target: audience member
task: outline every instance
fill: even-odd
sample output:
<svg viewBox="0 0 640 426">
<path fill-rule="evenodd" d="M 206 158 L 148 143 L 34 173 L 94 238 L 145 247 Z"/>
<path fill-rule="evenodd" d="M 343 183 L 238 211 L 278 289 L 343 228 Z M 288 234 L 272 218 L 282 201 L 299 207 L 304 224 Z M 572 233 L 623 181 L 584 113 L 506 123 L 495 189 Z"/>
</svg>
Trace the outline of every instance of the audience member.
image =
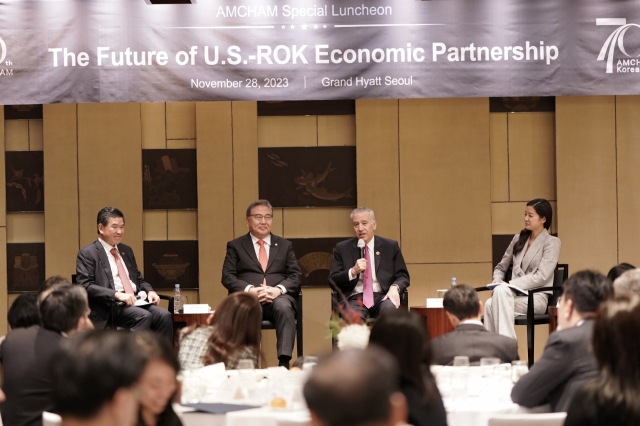
<svg viewBox="0 0 640 426">
<path fill-rule="evenodd" d="M 147 360 L 146 365 L 139 380 L 139 386 L 142 391 L 142 398 L 140 402 L 140 411 L 137 426 L 181 426 L 182 424 L 172 408 L 171 401 L 175 395 L 178 388 L 176 376 L 180 368 L 179 363 L 173 350 L 165 340 L 161 339 L 159 335 L 147 331 L 136 335 L 135 339 Z"/>
<path fill-rule="evenodd" d="M 607 277 L 613 282 L 619 277 L 627 271 L 634 269 L 637 269 L 632 265 L 628 263 L 620 263 L 620 264 L 613 267 L 609 270 Z"/>
<path fill-rule="evenodd" d="M 53 385 L 53 397 L 57 413 L 61 415 L 64 426 L 100 425 L 105 426 L 131 426 L 135 425 L 139 409 L 139 402 L 143 396 L 141 388 L 137 382 L 145 368 L 148 358 L 136 339 L 136 333 L 97 330 L 75 336 L 61 345 L 61 350 L 56 353 L 50 366 Z"/>
<path fill-rule="evenodd" d="M 593 334 L 593 349 L 600 372 L 599 378 L 584 385 L 575 395 L 569 407 L 565 426 L 626 426 L 637 425 L 640 421 L 640 339 L 636 338 L 640 335 L 640 298 L 635 295 L 623 295 L 603 304 L 596 317 Z"/>
<path fill-rule="evenodd" d="M 48 278 L 47 278 L 40 287 L 38 291 L 38 295 L 49 289 L 55 286 L 63 284 L 71 284 L 67 279 L 61 276 L 52 276 Z"/>
<path fill-rule="evenodd" d="M 528 407 L 533 407 L 549 402 L 553 412 L 566 411 L 573 396 L 580 386 L 597 375 L 596 363 L 590 348 L 593 326 L 593 320 L 600 304 L 612 294 L 612 284 L 608 278 L 599 273 L 591 271 L 580 271 L 569 278 L 563 285 L 563 293 L 558 306 L 558 330 L 551 334 L 541 357 L 523 377 L 513 387 L 511 395 L 513 402 Z"/>
<path fill-rule="evenodd" d="M 25 293 L 18 296 L 14 301 L 9 309 L 7 316 L 9 325 L 12 330 L 19 328 L 26 328 L 31 326 L 40 324 L 40 320 L 37 301 L 38 295 L 34 293 Z"/>
<path fill-rule="evenodd" d="M 251 359 L 257 369 L 260 349 L 262 311 L 258 297 L 248 292 L 237 292 L 231 294 L 220 303 L 215 312 L 212 323 L 212 329 L 207 341 L 204 361 L 205 365 L 223 362 L 227 370 L 236 369 L 239 361 L 245 359 Z"/>
<path fill-rule="evenodd" d="M 206 318 L 206 325 L 194 325 L 181 329 L 179 335 L 179 346 L 178 359 L 182 370 L 190 370 L 204 367 L 204 358 L 207 348 L 207 342 L 213 329 L 212 324 L 214 312 Z"/>
<path fill-rule="evenodd" d="M 407 420 L 407 404 L 404 395 L 400 392 L 399 381 L 400 372 L 394 358 L 384 350 L 374 347 L 363 349 L 350 349 L 335 352 L 322 359 L 312 371 L 302 390 L 311 414 L 311 426 L 391 426 Z"/>
<path fill-rule="evenodd" d="M 640 295 L 640 269 L 632 269 L 628 270 L 618 277 L 613 283 L 613 287 L 615 295 L 617 296 L 625 294 L 631 294 Z"/>
<path fill-rule="evenodd" d="M 403 310 L 395 310 L 386 313 L 378 319 L 372 329 L 369 342 L 386 350 L 395 358 L 400 369 L 400 388 L 407 401 L 408 407 L 408 423 L 415 426 L 446 426 L 446 412 L 433 375 L 430 370 L 432 360 L 431 345 L 424 321 L 421 317 Z"/>
<path fill-rule="evenodd" d="M 53 385 L 49 375 L 49 362 L 64 336 L 70 336 L 78 331 L 92 328 L 92 324 L 88 317 L 90 313 L 86 291 L 82 288 L 68 284 L 55 286 L 39 295 L 39 309 L 42 325 L 16 329 L 9 333 L 0 346 L 0 361 L 2 365 L 4 377 L 3 389 L 6 395 L 6 400 L 1 406 L 2 418 L 5 425 L 17 426 L 28 425 L 42 425 L 42 411 L 50 411 L 53 407 L 51 392 Z"/>
<path fill-rule="evenodd" d="M 447 317 L 454 328 L 452 332 L 439 336 L 431 341 L 436 365 L 452 365 L 455 356 L 467 356 L 472 365 L 477 365 L 482 357 L 492 357 L 499 358 L 504 364 L 519 359 L 517 348 L 517 340 L 497 333 L 487 331 L 481 321 L 483 310 L 482 303 L 479 299 L 476 291 L 470 286 L 461 284 L 448 290 L 444 295 L 443 306 Z"/>
</svg>

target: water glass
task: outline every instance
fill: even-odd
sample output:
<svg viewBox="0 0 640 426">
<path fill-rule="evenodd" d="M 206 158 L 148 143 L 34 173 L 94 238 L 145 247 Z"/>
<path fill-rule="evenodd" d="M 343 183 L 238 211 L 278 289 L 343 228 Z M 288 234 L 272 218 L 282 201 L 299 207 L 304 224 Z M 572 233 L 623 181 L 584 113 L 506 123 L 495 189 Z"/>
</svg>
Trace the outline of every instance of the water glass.
<svg viewBox="0 0 640 426">
<path fill-rule="evenodd" d="M 468 356 L 455 356 L 453 362 L 453 366 L 456 367 L 469 367 L 469 360 Z"/>
<path fill-rule="evenodd" d="M 492 357 L 484 357 L 480 359 L 480 364 L 483 377 L 488 377 L 494 375 L 496 368 L 500 363 L 500 359 Z"/>
<path fill-rule="evenodd" d="M 528 372 L 528 366 L 526 361 L 520 360 L 515 360 L 517 361 L 512 361 L 512 371 L 511 378 L 513 383 L 516 383 L 522 376 Z"/>
</svg>

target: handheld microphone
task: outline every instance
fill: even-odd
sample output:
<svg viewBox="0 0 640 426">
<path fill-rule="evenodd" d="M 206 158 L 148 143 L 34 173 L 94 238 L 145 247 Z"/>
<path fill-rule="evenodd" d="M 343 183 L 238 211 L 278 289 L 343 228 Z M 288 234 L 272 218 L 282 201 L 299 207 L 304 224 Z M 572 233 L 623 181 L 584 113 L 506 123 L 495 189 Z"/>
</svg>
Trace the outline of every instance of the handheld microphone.
<svg viewBox="0 0 640 426">
<path fill-rule="evenodd" d="M 363 239 L 359 239 L 357 243 L 357 245 L 360 249 L 361 254 L 361 258 L 365 258 L 364 248 L 365 246 L 366 245 L 364 240 Z"/>
</svg>

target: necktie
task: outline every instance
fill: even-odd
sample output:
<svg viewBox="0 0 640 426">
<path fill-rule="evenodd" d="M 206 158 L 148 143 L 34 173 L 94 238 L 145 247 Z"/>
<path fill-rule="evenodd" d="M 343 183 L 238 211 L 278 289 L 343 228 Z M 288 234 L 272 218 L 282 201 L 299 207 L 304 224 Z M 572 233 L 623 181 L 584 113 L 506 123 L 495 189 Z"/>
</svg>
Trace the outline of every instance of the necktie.
<svg viewBox="0 0 640 426">
<path fill-rule="evenodd" d="M 125 293 L 131 294 L 135 294 L 134 292 L 128 276 L 125 270 L 120 257 L 115 247 L 110 250 L 110 253 L 114 256 L 119 276 L 125 291 Z"/>
<path fill-rule="evenodd" d="M 368 248 L 365 244 L 364 253 L 366 261 L 366 268 L 363 275 L 363 303 L 366 308 L 370 308 L 374 305 L 373 288 L 372 280 L 371 263 L 370 261 Z"/>
<path fill-rule="evenodd" d="M 256 243 L 260 245 L 259 252 L 259 261 L 261 266 L 263 270 L 263 272 L 266 272 L 267 265 L 268 263 L 268 259 L 265 246 L 265 241 L 263 240 L 258 240 Z M 266 286 L 266 276 L 263 280 L 263 286 Z"/>
</svg>

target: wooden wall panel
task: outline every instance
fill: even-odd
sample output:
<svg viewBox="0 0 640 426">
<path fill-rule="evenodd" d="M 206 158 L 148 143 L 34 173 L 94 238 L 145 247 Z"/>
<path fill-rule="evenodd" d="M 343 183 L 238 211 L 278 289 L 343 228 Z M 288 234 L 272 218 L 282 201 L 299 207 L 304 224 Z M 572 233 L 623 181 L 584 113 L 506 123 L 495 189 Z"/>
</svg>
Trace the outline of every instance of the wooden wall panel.
<svg viewBox="0 0 640 426">
<path fill-rule="evenodd" d="M 353 208 L 342 208 L 328 207 L 326 208 L 290 208 L 284 209 L 283 218 L 284 234 L 285 238 L 314 238 L 337 237 L 352 237 L 354 233 L 349 216 Z"/>
<path fill-rule="evenodd" d="M 4 150 L 0 148 L 0 306 L 7 306 L 7 312 L 8 310 L 7 283 L 6 241 L 6 216 L 5 167 Z M 5 130 L 4 109 L 0 104 L 0 146 L 5 148 Z M 6 310 L 5 313 L 0 315 L 0 333 L 6 333 L 8 330 Z"/>
<path fill-rule="evenodd" d="M 167 139 L 196 139 L 196 108 L 194 102 L 166 102 L 166 127 Z"/>
<path fill-rule="evenodd" d="M 318 146 L 317 116 L 269 116 L 267 117 L 258 117 L 257 122 L 258 136 L 258 147 L 279 147 L 302 146 Z"/>
<path fill-rule="evenodd" d="M 524 227 L 524 212 L 526 208 L 526 202 L 513 202 L 509 203 L 492 203 L 491 207 L 492 215 L 492 235 L 503 235 L 519 233 Z M 554 201 L 550 201 L 553 211 L 553 217 L 550 232 L 557 233 L 557 203 Z"/>
<path fill-rule="evenodd" d="M 5 149 L 7 151 L 29 151 L 29 135 L 28 120 L 8 120 L 4 123 Z"/>
<path fill-rule="evenodd" d="M 248 232 L 246 224 L 246 209 L 258 196 L 258 158 L 257 103 L 253 101 L 242 101 L 240 102 L 232 102 L 233 126 L 233 178 L 233 187 L 234 195 L 233 199 L 234 211 L 234 236 L 238 237 Z"/>
<path fill-rule="evenodd" d="M 7 243 L 45 242 L 45 217 L 44 213 L 7 213 Z"/>
<path fill-rule="evenodd" d="M 168 239 L 167 232 L 168 234 L 167 214 L 167 210 L 145 210 L 143 213 L 143 241 L 163 241 Z"/>
<path fill-rule="evenodd" d="M 617 263 L 616 158 L 615 135 L 615 100 L 613 96 L 601 96 L 595 97 L 582 96 L 578 97 L 556 97 L 556 138 L 558 219 L 558 232 L 562 240 L 561 261 L 569 264 L 572 272 L 588 268 L 606 272 Z"/>
<path fill-rule="evenodd" d="M 78 104 L 78 172 L 80 224 L 80 246 L 86 245 L 97 239 L 96 217 L 99 210 L 106 206 L 115 206 L 122 211 L 126 219 L 126 231 L 123 242 L 131 247 L 136 254 L 139 265 L 143 264 L 142 230 L 143 224 L 142 210 L 141 135 L 141 112 L 139 103 L 103 103 L 101 104 Z"/>
<path fill-rule="evenodd" d="M 528 201 L 535 198 L 544 198 L 550 200 L 556 200 L 555 143 L 555 112 L 541 112 L 539 113 L 520 113 L 508 115 L 509 177 L 510 201 Z"/>
<path fill-rule="evenodd" d="M 166 140 L 165 103 L 161 102 L 145 102 L 141 104 L 141 125 L 142 139 L 141 143 L 143 149 L 159 149 L 166 148 Z"/>
<path fill-rule="evenodd" d="M 507 113 L 490 113 L 490 137 L 491 179 L 491 202 L 502 201 L 509 201 L 509 162 Z"/>
<path fill-rule="evenodd" d="M 46 276 L 59 275 L 70 278 L 75 272 L 75 262 L 80 242 L 79 230 L 78 171 L 77 104 L 52 104 L 43 106 L 43 138 L 45 189 L 44 203 Z M 103 147 L 92 152 L 95 157 L 100 157 L 104 151 Z M 92 215 L 95 231 L 95 222 L 96 210 Z M 92 239 L 96 235 L 93 230 Z"/>
<path fill-rule="evenodd" d="M 274 208 L 273 210 L 272 233 L 279 236 L 283 236 L 284 232 L 283 223 L 283 208 Z"/>
<path fill-rule="evenodd" d="M 400 165 L 398 159 L 398 100 L 390 100 L 376 99 L 374 100 L 356 100 L 356 128 L 358 199 L 358 206 L 366 206 L 374 210 L 378 227 L 376 232 L 380 235 L 400 242 L 401 237 L 400 216 Z"/>
<path fill-rule="evenodd" d="M 640 223 L 638 219 L 640 215 L 640 169 L 638 165 L 640 161 L 640 127 L 637 120 L 640 113 L 640 96 L 616 96 L 616 122 L 617 156 L 618 245 L 618 262 L 627 262 L 640 267 Z"/>
<path fill-rule="evenodd" d="M 198 147 L 197 151 L 198 173 L 198 234 L 200 285 L 199 293 L 201 303 L 208 303 L 213 308 L 226 296 L 227 292 L 220 282 L 222 266 L 226 252 L 226 242 L 234 238 L 233 226 L 234 222 L 233 208 L 234 204 L 232 159 L 233 155 L 232 108 L 231 102 L 197 102 L 196 107 Z"/>
<path fill-rule="evenodd" d="M 351 146 L 356 145 L 356 115 L 338 115 L 336 116 L 318 116 L 318 146 Z"/>
<path fill-rule="evenodd" d="M 446 263 L 491 262 L 491 223 L 489 113 L 488 98 L 470 99 L 414 99 L 400 100 L 400 189 L 402 232 L 402 247 L 407 263 Z"/>
<path fill-rule="evenodd" d="M 35 119 L 33 120 L 29 120 L 29 150 L 34 151 L 43 151 L 43 119 Z"/>
<path fill-rule="evenodd" d="M 197 146 L 196 139 L 176 139 L 172 140 L 170 139 L 168 140 L 167 141 L 167 148 L 172 149 L 196 149 Z"/>
<path fill-rule="evenodd" d="M 197 228 L 198 216 L 197 211 L 193 210 L 169 210 L 167 218 L 167 226 L 168 240 L 198 240 L 198 232 Z"/>
</svg>

